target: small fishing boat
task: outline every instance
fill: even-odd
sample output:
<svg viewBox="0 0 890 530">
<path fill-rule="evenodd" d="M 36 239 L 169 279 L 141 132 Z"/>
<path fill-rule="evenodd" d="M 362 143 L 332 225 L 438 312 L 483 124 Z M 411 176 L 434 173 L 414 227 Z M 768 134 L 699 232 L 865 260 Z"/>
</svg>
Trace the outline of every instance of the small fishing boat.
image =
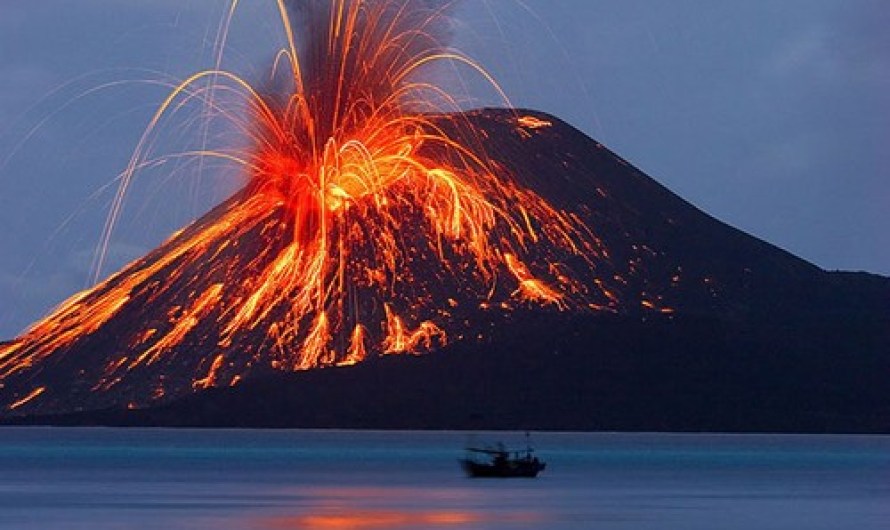
<svg viewBox="0 0 890 530">
<path fill-rule="evenodd" d="M 546 463 L 534 456 L 534 449 L 528 444 L 524 450 L 508 450 L 503 443 L 499 443 L 492 447 L 466 447 L 466 456 L 458 461 L 469 477 L 478 478 L 510 478 L 515 477 L 534 478 L 546 467 Z"/>
</svg>

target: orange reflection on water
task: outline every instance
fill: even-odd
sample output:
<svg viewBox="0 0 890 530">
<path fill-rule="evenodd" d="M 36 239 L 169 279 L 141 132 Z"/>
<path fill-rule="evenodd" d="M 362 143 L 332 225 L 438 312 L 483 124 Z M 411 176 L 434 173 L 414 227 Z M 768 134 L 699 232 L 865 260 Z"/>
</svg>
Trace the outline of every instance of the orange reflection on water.
<svg viewBox="0 0 890 530">
<path fill-rule="evenodd" d="M 241 527 L 270 530 L 313 530 L 344 529 L 367 530 L 388 529 L 401 530 L 421 528 L 440 529 L 475 529 L 495 523 L 509 523 L 528 528 L 547 528 L 546 515 L 527 509 L 528 503 L 483 502 L 479 504 L 478 492 L 467 488 L 434 487 L 430 488 L 345 486 L 297 488 L 292 494 L 299 501 L 286 512 L 253 516 L 243 521 Z M 521 506 L 521 510 L 510 509 Z"/>
<path fill-rule="evenodd" d="M 364 512 L 320 514 L 312 514 L 303 516 L 285 517 L 267 520 L 264 527 L 275 529 L 362 529 L 397 528 L 421 525 L 426 526 L 457 526 L 477 523 L 481 521 L 481 516 L 467 512 L 448 511 L 434 512 L 382 511 L 368 511 Z"/>
</svg>

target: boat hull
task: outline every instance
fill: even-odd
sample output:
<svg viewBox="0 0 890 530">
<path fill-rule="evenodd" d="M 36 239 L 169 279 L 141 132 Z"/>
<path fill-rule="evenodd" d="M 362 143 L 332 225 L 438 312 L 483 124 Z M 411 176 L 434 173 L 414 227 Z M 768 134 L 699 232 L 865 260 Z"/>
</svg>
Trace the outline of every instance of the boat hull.
<svg viewBox="0 0 890 530">
<path fill-rule="evenodd" d="M 462 459 L 460 462 L 462 467 L 468 476 L 472 478 L 535 478 L 547 465 L 536 460 L 530 461 L 514 461 L 499 463 L 484 463 L 478 462 L 468 459 Z"/>
</svg>

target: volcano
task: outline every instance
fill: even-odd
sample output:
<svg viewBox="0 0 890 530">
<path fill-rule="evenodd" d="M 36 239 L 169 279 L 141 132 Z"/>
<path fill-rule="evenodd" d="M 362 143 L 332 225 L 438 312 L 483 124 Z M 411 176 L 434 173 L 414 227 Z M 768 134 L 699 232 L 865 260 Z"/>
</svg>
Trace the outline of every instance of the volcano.
<svg viewBox="0 0 890 530">
<path fill-rule="evenodd" d="M 223 288 L 226 269 L 256 267 L 283 251 L 274 247 L 277 209 L 270 210 L 268 220 L 234 238 L 224 231 L 188 259 L 178 252 L 182 241 L 222 225 L 239 194 L 93 290 L 66 302 L 61 314 L 102 315 L 101 323 L 69 340 L 62 318 L 50 331 L 39 326 L 3 347 L 2 403 L 7 416 L 53 417 L 60 421 L 151 424 L 375 427 L 721 429 L 886 431 L 890 400 L 884 380 L 890 366 L 890 279 L 863 273 L 828 272 L 721 222 L 690 205 L 597 142 L 553 116 L 533 111 L 486 109 L 443 120 L 443 128 L 466 122 L 495 166 L 535 192 L 556 209 L 567 212 L 595 235 L 595 264 L 587 284 L 575 287 L 589 302 L 537 304 L 523 297 L 521 279 L 503 270 L 490 295 L 480 301 L 436 267 L 430 257 L 413 279 L 414 296 L 452 300 L 446 318 L 460 322 L 459 333 L 445 338 L 443 321 L 430 321 L 428 335 L 419 321 L 405 320 L 395 336 L 404 341 L 428 341 L 428 354 L 420 357 L 396 355 L 410 350 L 392 350 L 392 314 L 410 309 L 369 302 L 361 319 L 381 322 L 362 358 L 350 358 L 349 345 L 309 371 L 281 365 L 280 347 L 267 332 L 283 316 L 272 311 L 259 324 L 223 344 L 225 314 L 240 296 Z M 405 223 L 403 244 L 414 245 L 412 225 Z M 583 269 L 567 255 L 565 268 Z M 103 411 L 66 417 L 75 411 Z"/>
<path fill-rule="evenodd" d="M 706 216 L 596 142 L 551 115 L 513 108 L 494 80 L 480 65 L 448 46 L 450 2 L 411 0 L 275 1 L 286 39 L 266 77 L 254 83 L 221 67 L 228 25 L 241 3 L 233 0 L 219 34 L 217 68 L 196 73 L 174 88 L 150 122 L 118 184 L 95 260 L 99 272 L 131 182 L 139 169 L 178 157 L 213 157 L 240 166 L 241 190 L 147 255 L 93 287 L 69 299 L 15 340 L 0 346 L 0 409 L 6 417 L 42 417 L 102 411 L 133 411 L 130 418 L 229 389 L 242 399 L 220 409 L 214 400 L 158 422 L 223 423 L 238 418 L 259 418 L 251 403 L 266 403 L 266 424 L 317 424 L 348 417 L 352 402 L 376 407 L 383 388 L 403 389 L 408 403 L 350 415 L 372 425 L 393 426 L 397 416 L 404 426 L 463 426 L 469 417 L 487 417 L 486 426 L 510 426 L 540 404 L 551 403 L 550 421 L 538 411 L 533 427 L 588 428 L 591 400 L 561 401 L 585 373 L 597 387 L 627 394 L 597 370 L 636 360 L 639 370 L 619 372 L 615 383 L 655 367 L 674 382 L 685 381 L 692 366 L 704 381 L 720 380 L 723 372 L 780 362 L 789 380 L 811 381 L 816 373 L 835 381 L 843 373 L 865 393 L 863 410 L 879 410 L 886 393 L 874 392 L 873 375 L 886 372 L 887 318 L 887 278 L 831 274 Z M 164 125 L 195 101 L 203 103 L 197 136 L 222 143 L 166 157 L 151 152 Z M 471 74 L 501 96 L 506 108 L 466 111 L 448 85 Z M 512 396 L 526 413 L 508 407 L 495 416 L 456 405 L 468 396 Z M 470 364 L 455 373 L 445 361 L 474 348 L 491 352 L 480 372 Z M 836 367 L 824 345 L 838 342 L 854 371 L 825 372 Z M 351 374 L 353 394 L 326 394 L 322 388 L 341 388 L 333 374 Z M 635 406 L 658 385 L 650 386 L 625 402 Z M 467 381 L 501 389 L 480 394 Z M 745 370 L 755 389 L 762 374 Z M 232 135 L 214 133 L 217 118 Z M 774 347 L 781 349 L 772 360 L 760 358 Z M 681 357 L 666 367 L 667 350 Z M 687 392 L 665 393 L 664 404 Z M 557 358 L 540 357 L 546 351 L 566 352 Z M 430 392 L 408 391 L 416 381 Z M 814 340 L 832 329 L 831 341 Z M 706 364 L 712 357 L 730 364 Z"/>
</svg>

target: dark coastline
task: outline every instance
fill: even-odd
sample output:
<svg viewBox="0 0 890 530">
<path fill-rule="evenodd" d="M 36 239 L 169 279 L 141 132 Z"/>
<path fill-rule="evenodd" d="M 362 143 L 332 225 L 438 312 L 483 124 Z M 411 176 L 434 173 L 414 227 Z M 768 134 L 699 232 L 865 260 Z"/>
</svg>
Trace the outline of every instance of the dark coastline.
<svg viewBox="0 0 890 530">
<path fill-rule="evenodd" d="M 246 382 L 233 388 L 208 390 L 158 407 L 140 410 L 103 410 L 62 415 L 4 418 L 3 425 L 196 427 L 597 431 L 658 432 L 823 433 L 890 434 L 890 400 L 885 383 L 890 363 L 880 346 L 890 344 L 890 320 L 777 321 L 752 323 L 729 323 L 718 320 L 667 318 L 641 320 L 614 316 L 565 319 L 563 315 L 529 314 L 533 327 L 518 316 L 489 343 L 456 343 L 434 354 L 417 357 L 385 357 L 355 366 L 279 375 Z"/>
<path fill-rule="evenodd" d="M 597 281 L 612 282 L 623 303 L 593 311 L 527 307 L 517 302 L 511 311 L 494 310 L 479 302 L 462 304 L 468 328 L 431 353 L 415 357 L 373 352 L 359 365 L 283 374 L 261 364 L 235 386 L 194 392 L 194 375 L 219 355 L 215 320 L 206 318 L 164 361 L 98 392 L 93 380 L 108 365 L 137 353 L 122 339 L 147 321 L 166 321 L 170 300 L 150 303 L 137 300 L 122 307 L 107 325 L 2 381 L 0 401 L 6 410 L 0 424 L 198 427 L 504 430 L 671 432 L 890 433 L 890 278 L 862 272 L 830 272 L 707 215 L 578 130 L 552 116 L 534 111 L 485 109 L 465 114 L 478 130 L 488 131 L 483 148 L 511 175 L 561 209 L 574 212 L 599 236 L 605 253 L 597 263 Z M 264 333 L 247 333 L 227 354 L 227 380 L 251 358 L 243 352 L 264 343 Z M 515 114 L 524 113 L 552 124 L 530 137 L 516 134 Z M 144 397 L 160 387 L 167 399 L 150 408 L 126 410 L 127 403 L 152 403 Z M 39 398 L 8 408 L 41 386 Z M 431 280 L 441 298 L 453 292 Z M 203 275 L 203 261 L 195 260 L 195 276 Z M 144 259 L 164 254 L 164 245 Z"/>
</svg>

